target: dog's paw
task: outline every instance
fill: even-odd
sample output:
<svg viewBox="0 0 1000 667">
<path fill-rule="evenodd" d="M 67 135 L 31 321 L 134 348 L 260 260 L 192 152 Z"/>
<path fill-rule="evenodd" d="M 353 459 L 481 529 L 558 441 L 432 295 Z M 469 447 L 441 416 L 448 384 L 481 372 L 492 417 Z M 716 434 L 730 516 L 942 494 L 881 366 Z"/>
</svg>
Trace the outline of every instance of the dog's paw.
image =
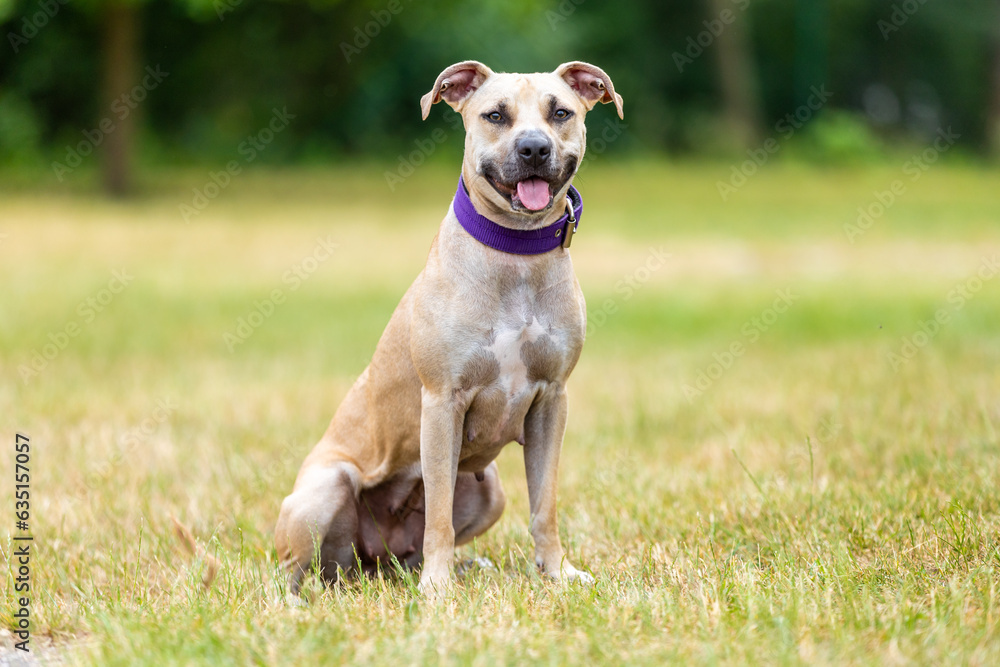
<svg viewBox="0 0 1000 667">
<path fill-rule="evenodd" d="M 470 559 L 463 561 L 456 566 L 456 574 L 460 577 L 475 571 L 496 572 L 498 569 L 491 559 L 484 557 L 477 557 L 479 558 Z"/>
<path fill-rule="evenodd" d="M 585 571 L 579 570 L 570 565 L 567 565 L 562 568 L 560 579 L 565 582 L 570 582 L 580 584 L 586 586 L 591 586 L 596 582 L 593 576 Z"/>
<path fill-rule="evenodd" d="M 450 572 L 444 572 L 434 573 L 425 571 L 421 577 L 418 587 L 419 593 L 424 597 L 431 600 L 441 600 L 447 597 L 452 590 L 454 583 L 454 579 Z"/>
<path fill-rule="evenodd" d="M 593 576 L 586 572 L 578 569 L 567 562 L 563 561 L 558 567 L 547 568 L 543 565 L 539 564 L 540 569 L 545 575 L 553 580 L 565 583 L 575 583 L 586 586 L 590 586 L 594 584 L 595 580 Z"/>
<path fill-rule="evenodd" d="M 308 607 L 308 602 L 298 595 L 291 594 L 287 594 L 284 599 L 285 605 L 291 608 L 303 608 Z"/>
<path fill-rule="evenodd" d="M 309 607 L 309 603 L 299 595 L 294 593 L 288 592 L 288 593 L 276 595 L 271 601 L 273 606 L 277 608 L 297 609 Z"/>
</svg>

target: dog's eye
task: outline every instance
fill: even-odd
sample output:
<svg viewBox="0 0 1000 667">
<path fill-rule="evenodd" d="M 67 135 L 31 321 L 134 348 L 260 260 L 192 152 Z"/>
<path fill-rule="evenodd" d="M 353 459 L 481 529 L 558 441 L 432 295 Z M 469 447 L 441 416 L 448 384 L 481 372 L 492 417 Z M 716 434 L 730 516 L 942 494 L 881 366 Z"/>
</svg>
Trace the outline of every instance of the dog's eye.
<svg viewBox="0 0 1000 667">
<path fill-rule="evenodd" d="M 486 118 L 490 121 L 496 123 L 503 121 L 503 115 L 497 111 L 494 111 L 486 114 Z"/>
<path fill-rule="evenodd" d="M 565 109 L 559 109 L 554 112 L 554 117 L 559 120 L 565 120 L 571 116 L 571 112 Z"/>
</svg>

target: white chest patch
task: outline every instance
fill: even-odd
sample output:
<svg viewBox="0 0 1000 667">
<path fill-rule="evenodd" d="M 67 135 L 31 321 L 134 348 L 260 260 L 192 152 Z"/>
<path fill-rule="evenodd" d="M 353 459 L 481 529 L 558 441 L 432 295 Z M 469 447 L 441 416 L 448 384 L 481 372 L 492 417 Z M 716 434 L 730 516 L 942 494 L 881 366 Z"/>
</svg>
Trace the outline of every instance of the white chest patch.
<svg viewBox="0 0 1000 667">
<path fill-rule="evenodd" d="M 509 397 L 516 396 L 528 387 L 527 370 L 521 355 L 521 348 L 524 343 L 534 342 L 547 331 L 534 317 L 529 324 L 518 328 L 504 329 L 497 333 L 493 343 L 488 349 L 496 358 L 500 368 L 499 380 L 503 385 Z"/>
</svg>

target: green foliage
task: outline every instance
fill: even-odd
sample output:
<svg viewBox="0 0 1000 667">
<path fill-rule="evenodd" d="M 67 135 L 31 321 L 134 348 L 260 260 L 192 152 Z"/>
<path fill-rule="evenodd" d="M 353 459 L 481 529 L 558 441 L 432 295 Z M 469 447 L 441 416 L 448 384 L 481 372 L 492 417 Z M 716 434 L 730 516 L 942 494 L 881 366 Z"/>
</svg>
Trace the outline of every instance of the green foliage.
<svg viewBox="0 0 1000 667">
<path fill-rule="evenodd" d="M 420 121 L 417 101 L 443 67 L 462 59 L 477 58 L 502 71 L 550 69 L 564 60 L 579 59 L 602 65 L 613 77 L 626 102 L 628 132 L 608 149 L 612 153 L 632 150 L 715 154 L 723 150 L 717 43 L 708 43 L 681 72 L 674 59 L 702 38 L 712 17 L 708 3 L 616 2 L 612 0 L 454 3 L 444 0 L 129 0 L 142 5 L 141 62 L 171 71 L 170 79 L 143 103 L 140 114 L 158 159 L 176 162 L 227 160 L 247 136 L 259 130 L 275 108 L 288 107 L 298 118 L 259 159 L 281 163 L 358 154 L 392 157 L 435 128 Z M 733 1 L 732 9 L 749 28 L 750 51 L 761 94 L 764 132 L 799 105 L 810 85 L 826 85 L 835 93 L 830 107 L 851 113 L 822 120 L 811 143 L 800 137 L 800 154 L 828 161 L 863 145 L 864 124 L 888 142 L 919 140 L 940 124 L 954 124 L 968 148 L 982 149 L 989 100 L 990 58 L 996 39 L 989 28 L 1000 24 L 990 0 L 961 0 L 959 7 L 928 2 L 886 39 L 877 26 L 893 14 L 895 3 L 819 0 L 807 4 L 823 21 L 813 26 L 799 15 L 805 5 L 791 0 L 760 0 L 748 3 Z M 101 80 L 99 49 L 103 0 L 72 0 L 23 44 L 0 49 L 0 90 L 12 92 L 38 121 L 38 144 L 56 159 L 64 147 L 110 112 L 99 107 L 94 83 Z M 8 43 L 39 10 L 38 0 L 0 0 L 0 30 Z M 866 96 L 877 83 L 896 100 L 900 112 L 886 124 L 873 120 Z M 808 48 L 797 46 L 809 29 L 823 34 Z M 847 117 L 859 119 L 852 131 Z M 610 114 L 598 109 L 599 122 Z"/>
<path fill-rule="evenodd" d="M 16 8 L 16 0 L 0 0 L 0 24 L 2 24 L 10 19 L 15 14 Z"/>
<path fill-rule="evenodd" d="M 0 93 L 0 155 L 8 162 L 15 164 L 30 162 L 37 162 L 41 129 L 29 103 L 15 92 Z"/>
<path fill-rule="evenodd" d="M 828 164 L 852 164 L 884 160 L 887 154 L 887 148 L 865 119 L 857 114 L 844 111 L 833 110 L 818 116 L 790 141 L 788 154 L 794 157 L 805 158 Z"/>
</svg>

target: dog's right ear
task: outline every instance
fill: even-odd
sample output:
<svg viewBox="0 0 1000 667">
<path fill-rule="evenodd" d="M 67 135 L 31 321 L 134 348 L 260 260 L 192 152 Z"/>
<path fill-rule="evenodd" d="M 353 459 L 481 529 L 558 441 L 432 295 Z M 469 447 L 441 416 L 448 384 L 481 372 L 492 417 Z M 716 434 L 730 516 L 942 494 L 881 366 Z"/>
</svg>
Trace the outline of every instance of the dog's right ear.
<svg viewBox="0 0 1000 667">
<path fill-rule="evenodd" d="M 423 120 L 428 117 L 432 105 L 443 99 L 456 111 L 460 111 L 461 103 L 476 90 L 493 74 L 492 70 L 478 61 L 465 61 L 450 66 L 441 72 L 430 92 L 424 95 L 420 101 Z"/>
</svg>

